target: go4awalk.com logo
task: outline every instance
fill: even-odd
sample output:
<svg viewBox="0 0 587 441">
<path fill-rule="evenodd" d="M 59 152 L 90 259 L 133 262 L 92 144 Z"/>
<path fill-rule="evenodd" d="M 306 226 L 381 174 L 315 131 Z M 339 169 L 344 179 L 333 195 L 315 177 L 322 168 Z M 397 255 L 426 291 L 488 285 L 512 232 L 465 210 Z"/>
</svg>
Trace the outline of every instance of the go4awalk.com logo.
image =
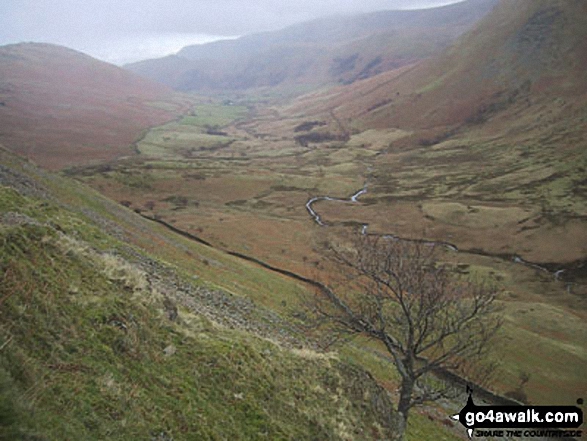
<svg viewBox="0 0 587 441">
<path fill-rule="evenodd" d="M 573 406 L 478 406 L 473 403 L 472 390 L 468 389 L 469 398 L 466 405 L 458 414 L 451 416 L 454 420 L 458 421 L 467 429 L 469 437 L 514 437 L 537 438 L 582 438 L 582 431 L 577 429 L 583 424 L 583 412 L 579 407 Z M 582 404 L 582 400 L 578 400 L 578 404 Z"/>
</svg>

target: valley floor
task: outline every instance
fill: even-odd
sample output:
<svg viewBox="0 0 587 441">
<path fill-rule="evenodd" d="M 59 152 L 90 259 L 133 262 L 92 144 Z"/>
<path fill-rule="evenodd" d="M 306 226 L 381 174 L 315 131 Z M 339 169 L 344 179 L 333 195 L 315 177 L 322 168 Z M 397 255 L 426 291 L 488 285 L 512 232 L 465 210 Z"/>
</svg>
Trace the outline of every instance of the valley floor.
<svg viewBox="0 0 587 441">
<path fill-rule="evenodd" d="M 496 390 L 505 395 L 517 390 L 522 375 L 531 375 L 524 391 L 532 403 L 568 403 L 584 388 L 584 370 L 587 360 L 585 246 L 587 242 L 586 203 L 574 193 L 586 160 L 584 152 L 578 157 L 552 157 L 544 153 L 533 155 L 531 145 L 513 146 L 500 137 L 475 128 L 434 145 L 406 143 L 414 134 L 400 129 L 356 131 L 342 134 L 331 127 L 341 123 L 334 118 L 314 121 L 279 108 L 244 100 L 240 105 L 198 103 L 184 119 L 152 129 L 137 145 L 138 155 L 114 163 L 71 170 L 67 172 L 110 197 L 148 217 L 154 217 L 207 242 L 219 249 L 252 257 L 275 267 L 310 278 L 330 277 L 317 245 L 328 237 L 345 231 L 402 237 L 406 239 L 436 241 L 443 245 L 443 259 L 454 264 L 459 272 L 498 281 L 505 289 L 502 299 L 507 311 L 502 343 L 495 350 L 502 364 Z M 274 298 L 264 298 L 266 304 L 275 306 L 291 300 L 276 293 Z M 307 203 L 317 197 L 310 207 L 321 217 L 319 224 L 308 210 Z"/>
</svg>

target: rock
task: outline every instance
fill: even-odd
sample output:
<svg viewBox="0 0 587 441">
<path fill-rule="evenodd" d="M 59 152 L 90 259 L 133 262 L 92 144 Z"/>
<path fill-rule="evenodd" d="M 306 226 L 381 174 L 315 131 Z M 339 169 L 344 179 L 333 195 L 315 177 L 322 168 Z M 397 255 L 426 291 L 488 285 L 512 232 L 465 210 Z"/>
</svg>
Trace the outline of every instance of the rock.
<svg viewBox="0 0 587 441">
<path fill-rule="evenodd" d="M 174 301 L 169 298 L 170 297 L 165 297 L 163 303 L 166 313 L 170 321 L 176 321 L 178 317 L 178 309 Z"/>
<path fill-rule="evenodd" d="M 166 357 L 168 357 L 172 356 L 177 352 L 177 348 L 173 345 L 168 345 L 163 351 Z"/>
<path fill-rule="evenodd" d="M 166 432 L 164 431 L 152 431 L 151 434 L 151 441 L 173 441 L 173 437 Z"/>
</svg>

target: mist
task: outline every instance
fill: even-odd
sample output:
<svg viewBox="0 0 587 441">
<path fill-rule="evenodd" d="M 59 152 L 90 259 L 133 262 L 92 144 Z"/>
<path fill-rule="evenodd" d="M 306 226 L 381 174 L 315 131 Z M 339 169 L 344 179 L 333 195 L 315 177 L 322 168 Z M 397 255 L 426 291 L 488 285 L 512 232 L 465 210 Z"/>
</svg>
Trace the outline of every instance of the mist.
<svg viewBox="0 0 587 441">
<path fill-rule="evenodd" d="M 417 9 L 457 3 L 457 0 L 324 0 L 319 2 L 304 0 L 286 2 L 275 0 L 252 0 L 245 2 L 241 0 L 85 0 L 4 0 L 0 5 L 0 45 L 28 41 L 54 43 L 78 50 L 105 61 L 120 64 L 173 54 L 186 45 L 207 43 L 215 40 L 233 38 L 252 33 L 278 29 L 297 23 L 330 15 L 347 14 L 394 9 Z"/>
</svg>

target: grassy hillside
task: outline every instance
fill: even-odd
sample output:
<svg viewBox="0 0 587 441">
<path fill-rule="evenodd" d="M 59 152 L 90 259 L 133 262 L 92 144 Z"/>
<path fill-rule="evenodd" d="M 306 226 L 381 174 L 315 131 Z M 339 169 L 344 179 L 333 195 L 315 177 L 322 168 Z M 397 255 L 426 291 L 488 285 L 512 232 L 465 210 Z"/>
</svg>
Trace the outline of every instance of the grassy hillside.
<svg viewBox="0 0 587 441">
<path fill-rule="evenodd" d="M 313 352 L 301 333 L 261 305 L 200 279 L 198 247 L 184 250 L 173 233 L 160 234 L 131 212 L 124 214 L 134 226 L 108 221 L 106 213 L 122 209 L 81 186 L 38 170 L 2 151 L 0 198 L 0 307 L 0 439 L 9 439 L 277 439 L 372 439 L 389 437 L 390 397 L 362 369 L 342 361 L 337 355 Z M 127 234 L 145 235 L 153 241 L 162 241 L 160 248 L 191 255 L 186 271 L 158 257 L 120 239 Z M 265 289 L 275 289 L 281 284 L 270 274 L 264 278 Z M 81 204 L 79 198 L 86 198 L 94 204 Z M 78 200 L 72 207 L 66 201 Z"/>
<path fill-rule="evenodd" d="M 331 90 L 303 100 L 299 105 L 306 113 L 334 111 L 342 122 L 353 120 L 350 129 L 396 127 L 415 129 L 457 128 L 464 124 L 478 124 L 487 121 L 500 114 L 514 115 L 537 111 L 538 107 L 556 115 L 562 110 L 567 112 L 567 117 L 585 105 L 586 81 L 584 53 L 585 49 L 584 2 L 576 1 L 543 1 L 503 2 L 471 31 L 458 40 L 452 47 L 430 60 L 398 74 L 390 73 L 348 87 Z"/>
<path fill-rule="evenodd" d="M 78 183 L 41 170 L 0 148 L 0 364 L 0 439 L 56 440 L 69 439 L 361 439 L 388 439 L 396 379 L 388 361 L 372 349 L 350 343 L 338 353 L 317 351 L 300 319 L 301 304 L 314 294 L 305 285 L 182 236 L 147 220 Z M 408 431 L 414 439 L 455 440 L 457 431 L 443 425 L 448 410 L 431 408 L 414 414 Z"/>
<path fill-rule="evenodd" d="M 143 130 L 175 118 L 187 109 L 185 99 L 174 96 L 170 89 L 146 80 L 119 68 L 66 48 L 47 44 L 26 43 L 0 47 L 0 142 L 15 152 L 33 159 L 45 167 L 56 169 L 77 164 L 84 164 L 121 157 L 132 153 L 131 145 Z"/>
<path fill-rule="evenodd" d="M 292 26 L 282 30 L 245 36 L 238 39 L 186 47 L 176 55 L 156 60 L 149 60 L 125 66 L 132 71 L 180 90 L 214 91 L 241 90 L 266 87 L 290 88 L 296 85 L 316 86 L 334 83 L 349 83 L 419 61 L 447 47 L 458 36 L 467 30 L 496 4 L 497 0 L 470 0 L 455 5 L 416 11 L 383 11 L 352 16 L 334 16 Z"/>
</svg>

